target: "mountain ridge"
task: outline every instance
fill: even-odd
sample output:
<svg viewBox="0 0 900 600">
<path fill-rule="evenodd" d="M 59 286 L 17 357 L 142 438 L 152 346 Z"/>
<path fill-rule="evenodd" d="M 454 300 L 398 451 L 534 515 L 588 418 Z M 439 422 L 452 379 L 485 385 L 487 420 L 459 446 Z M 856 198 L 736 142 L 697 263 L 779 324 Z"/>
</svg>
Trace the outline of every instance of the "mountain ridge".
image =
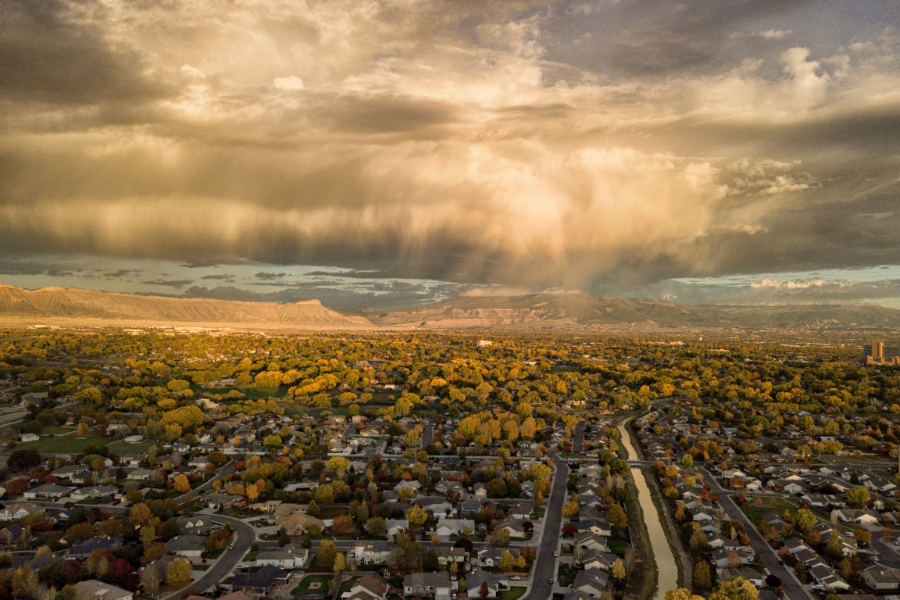
<svg viewBox="0 0 900 600">
<path fill-rule="evenodd" d="M 542 330 L 595 330 L 599 331 L 650 330 L 699 331 L 712 329 L 807 330 L 839 330 L 843 331 L 900 330 L 900 311 L 873 305 L 697 306 L 675 304 L 661 300 L 614 297 L 595 297 L 577 293 L 537 293 L 514 296 L 460 296 L 415 308 L 380 310 L 363 308 L 353 312 L 380 326 L 403 329 L 463 329 L 468 328 Z"/>
</svg>

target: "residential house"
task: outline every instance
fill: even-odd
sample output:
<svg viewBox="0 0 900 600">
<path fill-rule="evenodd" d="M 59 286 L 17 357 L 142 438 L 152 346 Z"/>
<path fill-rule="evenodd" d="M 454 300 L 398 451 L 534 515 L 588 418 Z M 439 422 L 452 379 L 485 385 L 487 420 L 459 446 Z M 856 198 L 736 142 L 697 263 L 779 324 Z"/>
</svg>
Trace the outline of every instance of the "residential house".
<svg viewBox="0 0 900 600">
<path fill-rule="evenodd" d="M 878 565 L 874 565 L 861 571 L 860 576 L 864 583 L 870 588 L 877 591 L 887 591 L 900 589 L 900 571 L 886 566 Z"/>
<path fill-rule="evenodd" d="M 286 582 L 289 578 L 289 573 L 277 567 L 269 565 L 251 567 L 245 572 L 236 574 L 233 579 L 232 584 L 233 589 L 243 592 L 252 598 L 255 597 L 263 597 L 269 595 L 275 586 Z"/>
<path fill-rule="evenodd" d="M 853 523 L 861 525 L 869 525 L 878 524 L 880 520 L 880 515 L 876 511 L 865 509 L 861 510 L 841 508 L 831 512 L 832 519 L 836 518 L 846 523 Z"/>
<path fill-rule="evenodd" d="M 413 573 L 404 576 L 403 587 L 405 595 L 425 596 L 437 598 L 445 598 L 449 599 L 451 594 L 451 582 L 449 573 L 445 572 L 436 572 L 434 573 Z"/>
<path fill-rule="evenodd" d="M 89 557 L 92 552 L 96 550 L 107 550 L 114 552 L 121 548 L 124 541 L 121 536 L 113 536 L 111 537 L 96 537 L 80 542 L 74 543 L 69 549 L 66 554 L 67 558 L 73 560 L 83 560 Z"/>
<path fill-rule="evenodd" d="M 30 527 L 24 527 L 18 524 L 10 524 L 2 529 L 0 532 L 0 545 L 4 548 L 14 548 L 22 545 L 23 541 L 28 538 L 28 534 L 30 533 Z"/>
<path fill-rule="evenodd" d="M 465 575 L 466 589 L 476 597 L 480 595 L 482 584 L 486 584 L 488 597 L 496 597 L 500 591 L 508 589 L 509 585 L 509 580 L 505 575 L 499 574 L 489 573 L 479 568 L 475 568 L 474 570 Z"/>
<path fill-rule="evenodd" d="M 18 520 L 35 512 L 42 512 L 44 509 L 33 504 L 29 503 L 17 503 L 5 506 L 0 512 L 0 521 L 11 521 Z"/>
<path fill-rule="evenodd" d="M 216 492 L 212 492 L 200 496 L 198 500 L 208 508 L 215 510 L 225 509 L 244 502 L 244 498 L 241 496 Z"/>
<path fill-rule="evenodd" d="M 78 598 L 88 598 L 94 600 L 133 600 L 133 593 L 119 587 L 96 580 L 87 580 L 76 583 L 75 586 Z"/>
<path fill-rule="evenodd" d="M 609 579 L 609 574 L 599 569 L 591 569 L 587 570 L 579 571 L 572 585 L 570 586 L 573 590 L 594 596 L 598 596 L 606 589 Z"/>
<path fill-rule="evenodd" d="M 108 485 L 106 486 L 93 486 L 82 488 L 78 488 L 71 492 L 70 497 L 73 502 L 78 502 L 90 499 L 97 499 L 101 498 L 112 497 L 119 493 L 119 490 L 116 486 Z"/>
<path fill-rule="evenodd" d="M 357 541 L 354 551 L 354 556 L 357 562 L 368 565 L 379 564 L 384 564 L 389 560 L 391 552 L 395 546 L 393 542 L 373 541 Z"/>
<path fill-rule="evenodd" d="M 470 532 L 474 532 L 476 528 L 474 520 L 466 519 L 443 519 L 438 522 L 435 531 L 438 536 L 442 538 L 448 538 L 452 535 L 463 535 L 467 528 Z"/>
<path fill-rule="evenodd" d="M 507 518 L 497 524 L 497 527 L 509 531 L 510 539 L 524 539 L 527 535 L 525 524 L 529 522 L 516 519 Z"/>
<path fill-rule="evenodd" d="M 342 600 L 385 600 L 390 592 L 390 585 L 384 581 L 381 577 L 375 574 L 366 574 L 359 579 L 349 590 L 343 594 Z"/>
<path fill-rule="evenodd" d="M 23 497 L 30 500 L 39 499 L 58 499 L 69 494 L 75 488 L 62 486 L 54 484 L 45 484 L 29 490 L 24 493 Z"/>
<path fill-rule="evenodd" d="M 302 512 L 297 511 L 286 516 L 276 516 L 276 527 L 280 528 L 284 528 L 288 535 L 303 535 L 312 527 L 318 527 L 321 531 L 325 526 L 325 522 L 322 520 Z"/>
<path fill-rule="evenodd" d="M 404 519 L 386 519 L 387 533 L 388 537 L 392 537 L 400 533 L 404 530 L 409 530 L 409 525 L 408 520 Z"/>
<path fill-rule="evenodd" d="M 306 564 L 309 554 L 307 549 L 301 547 L 297 548 L 293 548 L 261 552 L 257 555 L 256 566 L 262 566 L 269 565 L 286 569 L 302 568 Z"/>
<path fill-rule="evenodd" d="M 205 544 L 207 537 L 203 536 L 187 534 L 188 535 L 179 535 L 165 543 L 169 552 L 174 555 L 189 559 L 200 558 L 205 549 Z"/>
<path fill-rule="evenodd" d="M 576 550 L 576 555 L 580 552 L 592 549 L 601 552 L 609 552 L 611 551 L 607 544 L 607 538 L 589 532 L 585 532 L 576 538 L 574 545 Z"/>
<path fill-rule="evenodd" d="M 581 555 L 579 561 L 581 566 L 585 569 L 600 569 L 609 572 L 618 557 L 612 553 L 602 552 L 592 549 L 587 549 Z"/>
<path fill-rule="evenodd" d="M 461 566 L 466 560 L 466 552 L 464 548 L 444 546 L 437 546 L 432 548 L 435 552 L 438 558 L 439 563 L 443 567 L 450 565 L 454 562 Z"/>
<path fill-rule="evenodd" d="M 201 535 L 208 535 L 212 529 L 212 523 L 209 518 L 203 515 L 196 515 L 189 517 L 180 517 L 175 520 L 182 534 Z"/>
</svg>

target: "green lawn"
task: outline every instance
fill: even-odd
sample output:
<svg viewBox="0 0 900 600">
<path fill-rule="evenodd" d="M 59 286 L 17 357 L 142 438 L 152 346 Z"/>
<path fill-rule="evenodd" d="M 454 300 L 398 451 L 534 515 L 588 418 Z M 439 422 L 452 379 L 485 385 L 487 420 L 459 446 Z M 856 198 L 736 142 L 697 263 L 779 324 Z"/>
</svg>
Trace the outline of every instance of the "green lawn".
<svg viewBox="0 0 900 600">
<path fill-rule="evenodd" d="M 194 565 L 192 566 L 192 570 L 197 571 L 205 571 L 209 569 L 211 565 L 207 564 L 202 564 L 200 565 Z"/>
<path fill-rule="evenodd" d="M 498 595 L 499 600 L 518 600 L 522 596 L 523 596 L 526 590 L 526 587 L 513 587 L 508 590 L 501 591 Z"/>
<path fill-rule="evenodd" d="M 255 562 L 256 559 L 259 553 L 258 551 L 256 552 L 251 552 L 246 555 L 243 560 L 243 562 Z"/>
<path fill-rule="evenodd" d="M 262 511 L 248 511 L 246 512 L 237 510 L 233 508 L 228 508 L 223 510 L 219 509 L 218 514 L 221 514 L 235 518 L 242 519 L 256 517 L 262 515 Z"/>
<path fill-rule="evenodd" d="M 560 564 L 558 568 L 557 578 L 558 580 L 557 585 L 561 587 L 568 587 L 574 582 L 577 574 L 577 571 L 573 565 L 569 564 Z"/>
<path fill-rule="evenodd" d="M 335 598 L 341 598 L 344 593 L 349 591 L 352 587 L 361 577 L 351 577 L 343 582 L 335 595 Z"/>
<path fill-rule="evenodd" d="M 775 505 L 771 507 L 764 507 L 750 506 L 748 502 L 739 508 L 746 514 L 750 522 L 754 524 L 766 514 L 771 512 L 779 516 L 783 515 L 785 509 L 789 509 L 792 513 L 797 509 L 797 505 L 781 498 L 776 498 Z"/>
<path fill-rule="evenodd" d="M 328 591 L 330 582 L 333 576 L 328 574 L 316 574 L 314 575 L 308 575 L 301 580 L 298 586 L 291 591 L 291 595 L 325 595 Z M 322 584 L 317 589 L 311 589 L 310 585 L 315 582 Z"/>
<path fill-rule="evenodd" d="M 18 449 L 32 449 L 47 453 L 78 453 L 83 452 L 86 447 L 90 445 L 106 445 L 114 440 L 110 437 L 100 437 L 78 438 L 70 436 L 48 439 L 42 439 L 36 442 L 29 442 L 16 445 Z"/>
</svg>

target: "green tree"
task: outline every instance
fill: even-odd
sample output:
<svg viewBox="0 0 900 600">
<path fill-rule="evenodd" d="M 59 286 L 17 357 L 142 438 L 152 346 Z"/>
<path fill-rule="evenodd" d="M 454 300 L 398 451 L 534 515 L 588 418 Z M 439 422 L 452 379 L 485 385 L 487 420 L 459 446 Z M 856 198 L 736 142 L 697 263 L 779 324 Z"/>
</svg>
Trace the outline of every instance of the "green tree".
<svg viewBox="0 0 900 600">
<path fill-rule="evenodd" d="M 810 510 L 804 509 L 798 509 L 796 516 L 797 529 L 801 531 L 805 531 L 815 526 L 817 522 L 817 518 Z"/>
<path fill-rule="evenodd" d="M 192 568 L 190 563 L 186 560 L 182 558 L 176 558 L 170 562 L 167 569 L 166 580 L 167 585 L 174 589 L 179 589 L 190 583 L 190 576 Z"/>
<path fill-rule="evenodd" d="M 406 517 L 410 527 L 420 528 L 427 521 L 428 516 L 424 509 L 417 505 L 416 505 L 406 511 Z"/>
<path fill-rule="evenodd" d="M 606 519 L 607 523 L 611 526 L 623 530 L 627 527 L 628 521 L 627 517 L 623 509 L 619 505 L 614 504 L 607 510 Z"/>
<path fill-rule="evenodd" d="M 868 490 L 864 487 L 857 487 L 849 489 L 846 494 L 848 505 L 853 508 L 860 509 L 867 505 L 870 500 L 870 495 Z"/>
<path fill-rule="evenodd" d="M 338 478 L 343 478 L 349 468 L 349 462 L 345 457 L 336 456 L 329 459 L 327 465 L 329 470 Z"/>
<path fill-rule="evenodd" d="M 266 436 L 263 441 L 263 446 L 270 450 L 270 451 L 275 450 L 281 447 L 283 443 L 283 441 L 280 435 L 275 434 L 275 435 Z"/>
<path fill-rule="evenodd" d="M 336 555 L 336 548 L 334 542 L 330 540 L 323 540 L 318 549 L 316 555 L 316 562 L 319 568 L 331 568 L 335 565 Z"/>
<path fill-rule="evenodd" d="M 498 526 L 495 528 L 490 537 L 490 543 L 496 547 L 505 547 L 509 546 L 510 540 L 510 533 L 508 528 Z"/>
<path fill-rule="evenodd" d="M 623 562 L 621 558 L 616 558 L 612 570 L 612 577 L 617 580 L 621 582 L 625 580 L 627 576 L 625 567 Z"/>
<path fill-rule="evenodd" d="M 827 546 L 827 552 L 831 557 L 836 558 L 842 555 L 843 547 L 840 535 L 837 528 L 836 528 L 831 531 Z"/>
<path fill-rule="evenodd" d="M 692 584 L 695 589 L 703 591 L 707 591 L 711 589 L 712 583 L 710 568 L 707 562 L 702 560 L 698 560 L 695 567 L 693 574 Z"/>
<path fill-rule="evenodd" d="M 378 517 L 371 517 L 366 523 L 365 528 L 368 534 L 374 536 L 382 536 L 386 534 L 387 528 L 385 519 Z"/>
<path fill-rule="evenodd" d="M 487 488 L 489 494 L 495 497 L 506 497 L 508 494 L 508 489 L 506 483 L 503 479 L 497 478 L 493 478 L 488 484 Z"/>
<path fill-rule="evenodd" d="M 181 493 L 186 493 L 191 490 L 191 486 L 187 476 L 183 474 L 178 474 L 175 478 L 173 486 L 175 490 Z"/>
<path fill-rule="evenodd" d="M 155 565 L 147 565 L 144 569 L 140 577 L 140 583 L 144 593 L 153 596 L 158 592 L 161 581 L 161 579 L 158 571 Z"/>
</svg>

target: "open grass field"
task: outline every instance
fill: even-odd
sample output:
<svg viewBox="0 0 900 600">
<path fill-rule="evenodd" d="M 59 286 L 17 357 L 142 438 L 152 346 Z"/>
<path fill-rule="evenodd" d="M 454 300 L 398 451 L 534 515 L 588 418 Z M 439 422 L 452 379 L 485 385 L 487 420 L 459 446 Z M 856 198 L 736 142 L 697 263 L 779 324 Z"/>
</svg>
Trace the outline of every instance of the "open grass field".
<svg viewBox="0 0 900 600">
<path fill-rule="evenodd" d="M 135 443 L 130 443 L 119 440 L 108 444 L 108 448 L 113 452 L 117 454 L 146 453 L 151 448 L 158 445 L 158 442 L 147 440 Z"/>
<path fill-rule="evenodd" d="M 44 436 L 53 435 L 57 436 L 69 434 L 76 431 L 78 429 L 74 427 L 45 427 L 40 435 Z"/>
<path fill-rule="evenodd" d="M 90 445 L 106 445 L 112 442 L 114 438 L 108 437 L 98 437 L 78 438 L 71 436 L 51 438 L 42 439 L 38 441 L 19 444 L 16 448 L 25 449 L 32 449 L 46 453 L 78 453 L 83 452 L 86 447 Z"/>
</svg>

